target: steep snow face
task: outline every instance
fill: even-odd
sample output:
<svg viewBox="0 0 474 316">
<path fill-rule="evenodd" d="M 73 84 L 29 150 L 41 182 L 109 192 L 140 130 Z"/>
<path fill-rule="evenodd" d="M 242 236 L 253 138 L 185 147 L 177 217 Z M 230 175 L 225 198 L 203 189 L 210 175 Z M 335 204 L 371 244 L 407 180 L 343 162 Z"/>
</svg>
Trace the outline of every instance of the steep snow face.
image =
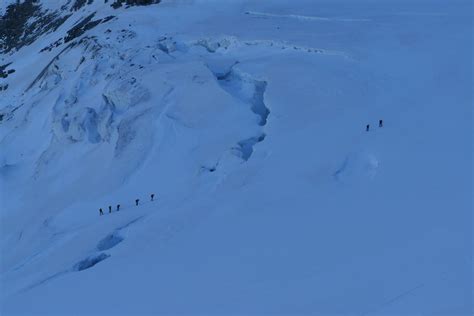
<svg viewBox="0 0 474 316">
<path fill-rule="evenodd" d="M 472 309 L 472 70 L 465 66 L 472 63 L 472 4 L 468 1 L 295 1 L 72 1 L 20 1 L 30 14 L 17 21 L 10 1 L 0 3 L 1 25 L 14 25 L 17 33 L 0 32 L 0 140 L 1 277 L 0 306 L 2 314 L 94 315 L 197 314 L 286 314 L 345 315 L 430 314 L 467 315 Z M 104 296 L 113 298 L 113 304 L 104 304 Z"/>
</svg>

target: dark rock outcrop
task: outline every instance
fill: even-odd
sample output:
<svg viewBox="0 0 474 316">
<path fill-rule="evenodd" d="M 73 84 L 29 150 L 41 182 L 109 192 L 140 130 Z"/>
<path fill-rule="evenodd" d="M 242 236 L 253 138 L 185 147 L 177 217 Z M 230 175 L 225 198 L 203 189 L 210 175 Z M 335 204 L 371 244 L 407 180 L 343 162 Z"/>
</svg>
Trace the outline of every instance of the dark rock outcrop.
<svg viewBox="0 0 474 316">
<path fill-rule="evenodd" d="M 115 9 L 117 9 L 123 6 L 123 5 L 130 6 L 142 6 L 146 5 L 157 4 L 161 2 L 161 0 L 116 0 L 110 5 Z"/>
<path fill-rule="evenodd" d="M 72 15 L 62 15 L 60 11 L 51 12 L 47 10 L 43 10 L 39 0 L 24 0 L 26 1 L 13 3 L 7 7 L 3 16 L 0 16 L 0 53 L 7 53 L 15 49 L 19 49 L 34 42 L 38 37 L 46 33 L 55 31 Z"/>
</svg>

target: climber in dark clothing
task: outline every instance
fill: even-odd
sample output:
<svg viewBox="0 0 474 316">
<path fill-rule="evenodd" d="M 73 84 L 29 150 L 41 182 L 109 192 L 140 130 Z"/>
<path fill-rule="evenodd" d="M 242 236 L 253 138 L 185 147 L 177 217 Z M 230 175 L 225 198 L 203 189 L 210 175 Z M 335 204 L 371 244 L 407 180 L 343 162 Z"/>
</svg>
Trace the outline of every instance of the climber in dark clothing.
<svg viewBox="0 0 474 316">
<path fill-rule="evenodd" d="M 379 122 L 379 127 L 383 127 L 383 120 L 380 119 Z"/>
<path fill-rule="evenodd" d="M 119 205 L 118 203 L 117 208 L 116 210 L 119 211 L 120 207 L 120 203 Z"/>
<path fill-rule="evenodd" d="M 137 207 L 139 204 L 139 199 L 137 199 L 135 201 Z"/>
<path fill-rule="evenodd" d="M 104 215 L 103 214 L 103 211 L 101 207 L 99 210 L 100 216 Z"/>
<path fill-rule="evenodd" d="M 154 201 L 154 196 L 156 195 L 152 194 L 151 195 L 151 201 Z"/>
<path fill-rule="evenodd" d="M 366 131 L 369 131 L 370 126 L 368 123 L 366 126 Z"/>
<path fill-rule="evenodd" d="M 109 213 L 112 213 L 112 206 L 109 206 Z"/>
</svg>

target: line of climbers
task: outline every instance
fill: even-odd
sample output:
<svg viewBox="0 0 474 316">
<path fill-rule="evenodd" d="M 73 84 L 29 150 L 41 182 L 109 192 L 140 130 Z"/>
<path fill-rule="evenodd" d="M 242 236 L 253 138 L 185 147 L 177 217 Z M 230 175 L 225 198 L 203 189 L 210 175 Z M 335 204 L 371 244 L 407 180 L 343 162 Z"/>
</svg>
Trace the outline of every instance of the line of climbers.
<svg viewBox="0 0 474 316">
<path fill-rule="evenodd" d="M 379 126 L 380 128 L 383 127 L 383 121 L 381 118 L 379 121 Z M 368 132 L 370 128 L 370 124 L 367 124 L 366 127 L 366 131 Z"/>
<path fill-rule="evenodd" d="M 150 197 L 150 201 L 154 201 L 155 194 L 151 194 Z M 100 216 L 104 215 L 102 208 L 99 209 L 99 214 Z M 119 212 L 121 204 L 117 204 L 116 209 L 117 212 L 118 210 Z M 108 205 L 109 213 L 112 213 L 112 206 Z M 138 206 L 139 206 L 139 199 L 136 199 L 135 201 L 135 205 Z"/>
<path fill-rule="evenodd" d="M 383 127 L 383 121 L 381 118 L 379 121 L 379 126 L 380 128 Z M 366 128 L 367 133 L 370 129 L 370 124 L 367 124 L 366 127 Z M 101 216 L 103 215 L 103 211 L 101 207 L 99 210 L 100 217 Z M 150 196 L 150 200 L 153 201 L 154 201 L 154 194 L 151 194 Z M 135 201 L 135 205 L 138 206 L 139 206 L 139 199 L 136 199 Z M 116 208 L 116 211 L 119 211 L 120 209 L 120 204 L 118 204 Z M 109 206 L 109 213 L 112 213 L 112 206 Z"/>
</svg>

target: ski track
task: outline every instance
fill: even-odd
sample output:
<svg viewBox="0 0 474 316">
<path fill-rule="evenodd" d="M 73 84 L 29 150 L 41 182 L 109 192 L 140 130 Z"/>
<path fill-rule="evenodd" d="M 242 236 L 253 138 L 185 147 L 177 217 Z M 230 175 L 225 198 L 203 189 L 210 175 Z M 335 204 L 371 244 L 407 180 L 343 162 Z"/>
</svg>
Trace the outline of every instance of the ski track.
<svg viewBox="0 0 474 316">
<path fill-rule="evenodd" d="M 280 18 L 287 18 L 305 21 L 316 21 L 339 22 L 367 22 L 371 21 L 370 19 L 352 18 L 323 17 L 317 16 L 311 16 L 292 14 L 278 14 L 262 12 L 248 11 L 245 14 L 257 17 Z"/>
<path fill-rule="evenodd" d="M 332 56 L 338 56 L 351 59 L 351 56 L 345 52 L 341 51 L 329 50 L 322 48 L 298 45 L 283 41 L 268 39 L 240 40 L 234 36 L 224 36 L 217 38 L 203 38 L 187 42 L 186 45 L 193 46 L 200 46 L 206 49 L 208 53 L 215 53 L 219 51 L 229 51 L 242 49 L 244 46 L 249 48 L 254 47 L 285 51 L 287 50 L 296 52 L 318 54 Z"/>
<path fill-rule="evenodd" d="M 426 285 L 423 283 L 421 283 L 412 288 L 409 289 L 395 296 L 383 303 L 377 308 L 372 311 L 366 312 L 362 314 L 359 315 L 362 316 L 367 316 L 369 315 L 377 312 L 383 308 L 392 304 L 398 301 L 403 298 L 412 294 L 418 290 L 424 287 Z"/>
</svg>

